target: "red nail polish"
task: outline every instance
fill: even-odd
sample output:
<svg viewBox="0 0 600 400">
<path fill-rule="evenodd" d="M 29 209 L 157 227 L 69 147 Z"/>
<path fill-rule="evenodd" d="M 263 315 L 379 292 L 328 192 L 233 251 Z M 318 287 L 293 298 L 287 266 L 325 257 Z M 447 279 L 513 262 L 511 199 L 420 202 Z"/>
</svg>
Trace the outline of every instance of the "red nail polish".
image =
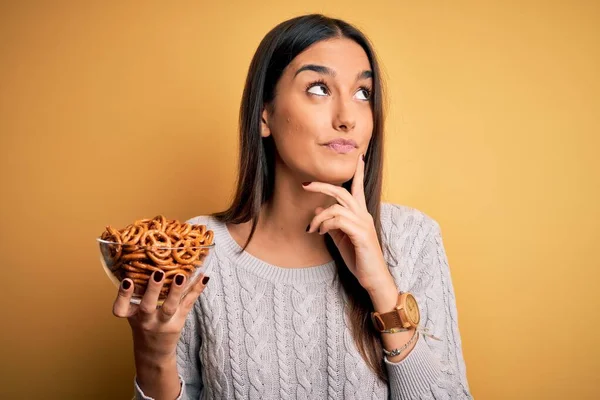
<svg viewBox="0 0 600 400">
<path fill-rule="evenodd" d="M 161 271 L 156 271 L 154 274 L 154 281 L 156 282 L 160 282 L 162 280 L 164 273 Z"/>
<path fill-rule="evenodd" d="M 313 182 L 303 182 L 302 184 L 303 186 L 307 186 L 311 184 Z"/>
<path fill-rule="evenodd" d="M 202 284 L 206 286 L 210 278 L 211 277 L 205 276 L 202 281 Z"/>
<path fill-rule="evenodd" d="M 365 158 L 364 154 L 361 155 L 362 161 L 366 160 L 365 159 Z"/>
<path fill-rule="evenodd" d="M 131 282 L 127 280 L 123 280 L 121 284 L 123 289 L 126 290 L 128 290 L 131 286 Z"/>
<path fill-rule="evenodd" d="M 175 283 L 179 286 L 182 285 L 182 284 L 184 280 L 184 276 L 182 275 L 177 275 L 175 279 Z"/>
<path fill-rule="evenodd" d="M 310 228 L 310 223 L 306 228 L 306 232 L 308 232 Z"/>
</svg>

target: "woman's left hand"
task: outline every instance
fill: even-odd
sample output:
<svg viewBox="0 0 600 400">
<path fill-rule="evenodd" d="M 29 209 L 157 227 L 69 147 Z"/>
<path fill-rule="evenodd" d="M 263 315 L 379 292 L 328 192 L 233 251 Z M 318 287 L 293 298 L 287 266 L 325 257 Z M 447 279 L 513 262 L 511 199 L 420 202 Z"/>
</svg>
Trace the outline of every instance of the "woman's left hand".
<svg viewBox="0 0 600 400">
<path fill-rule="evenodd" d="M 364 173 L 365 163 L 361 154 L 358 161 L 350 193 L 343 187 L 320 182 L 312 182 L 307 185 L 303 184 L 304 189 L 308 191 L 323 193 L 336 199 L 338 203 L 325 209 L 319 208 L 315 211 L 316 215 L 310 223 L 308 232 L 312 233 L 318 231 L 322 235 L 329 233 L 349 269 L 365 289 L 369 291 L 392 279 L 383 256 L 380 244 L 378 240 L 373 218 L 367 209 L 364 191 Z"/>
</svg>

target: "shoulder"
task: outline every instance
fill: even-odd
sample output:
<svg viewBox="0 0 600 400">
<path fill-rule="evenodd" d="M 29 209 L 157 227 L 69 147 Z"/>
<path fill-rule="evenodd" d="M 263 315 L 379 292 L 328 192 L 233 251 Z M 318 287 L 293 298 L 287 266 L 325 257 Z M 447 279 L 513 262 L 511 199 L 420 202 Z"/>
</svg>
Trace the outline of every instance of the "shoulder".
<svg viewBox="0 0 600 400">
<path fill-rule="evenodd" d="M 382 228 L 387 229 L 393 228 L 408 229 L 413 227 L 432 228 L 439 228 L 439 225 L 434 218 L 422 211 L 405 205 L 383 202 L 381 203 L 380 218 L 382 224 Z"/>
<path fill-rule="evenodd" d="M 392 267 L 409 267 L 415 263 L 428 238 L 433 234 L 438 234 L 440 230 L 440 226 L 436 220 L 427 214 L 420 210 L 403 205 L 382 202 L 380 212 L 382 249 L 387 262 Z"/>
<path fill-rule="evenodd" d="M 194 225 L 203 225 L 207 226 L 208 229 L 213 222 L 213 218 L 209 215 L 200 215 L 188 219 L 187 221 L 185 222 Z"/>
<path fill-rule="evenodd" d="M 423 224 L 434 226 L 438 225 L 436 220 L 421 210 L 404 205 L 385 202 L 381 202 L 381 213 L 380 218 L 383 226 L 388 223 L 396 224 L 400 222 L 409 227 L 414 224 L 418 225 Z"/>
</svg>

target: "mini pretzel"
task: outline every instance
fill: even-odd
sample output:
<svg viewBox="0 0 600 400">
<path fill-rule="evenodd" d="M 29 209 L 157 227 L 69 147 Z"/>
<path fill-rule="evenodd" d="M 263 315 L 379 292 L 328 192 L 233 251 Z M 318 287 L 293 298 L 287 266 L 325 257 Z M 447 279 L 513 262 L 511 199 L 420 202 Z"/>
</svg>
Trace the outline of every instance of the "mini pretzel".
<svg viewBox="0 0 600 400">
<path fill-rule="evenodd" d="M 165 230 L 167 226 L 167 222 L 166 218 L 162 215 L 159 215 L 150 221 L 149 225 L 149 229 L 155 229 L 161 231 Z"/>
<path fill-rule="evenodd" d="M 127 228 L 122 235 L 122 241 L 124 245 L 137 245 L 141 238 L 143 234 L 147 231 L 147 227 L 145 225 L 134 223 Z"/>
<path fill-rule="evenodd" d="M 112 262 L 116 264 L 121 256 L 122 252 L 122 245 L 121 247 L 122 241 L 121 236 L 119 232 L 110 226 L 106 226 L 106 235 L 103 235 L 103 239 L 118 244 L 109 248 L 110 252 L 109 251 L 109 256 Z"/>
<path fill-rule="evenodd" d="M 181 274 L 189 278 L 197 268 L 202 265 L 208 253 L 208 249 L 202 247 L 213 244 L 214 234 L 204 225 L 195 225 L 174 220 L 167 220 L 164 216 L 160 215 L 152 219 L 141 219 L 120 230 L 107 226 L 100 238 L 110 244 L 102 243 L 101 247 L 107 266 L 120 281 L 126 278 L 133 280 L 134 286 L 134 294 L 142 296 L 145 292 L 148 283 L 154 271 L 163 271 L 165 275 L 159 299 L 165 299 L 175 276 Z"/>
<path fill-rule="evenodd" d="M 171 247 L 172 244 L 169 236 L 165 232 L 158 230 L 154 229 L 150 229 L 143 233 L 140 239 L 140 244 L 144 246 L 161 247 Z"/>
<path fill-rule="evenodd" d="M 214 232 L 212 231 L 207 231 L 203 239 L 199 242 L 204 245 L 212 244 L 214 236 Z"/>
<path fill-rule="evenodd" d="M 150 275 L 144 274 L 146 273 L 132 272 L 127 272 L 126 271 L 125 276 L 132 279 L 141 279 L 146 281 L 150 279 Z"/>
<path fill-rule="evenodd" d="M 124 254 L 121 256 L 121 260 L 124 261 L 142 260 L 146 259 L 146 252 L 130 252 L 132 253 Z"/>
<path fill-rule="evenodd" d="M 191 264 L 198 259 L 200 252 L 199 245 L 198 241 L 189 239 L 185 240 L 182 239 L 175 243 L 175 247 L 172 251 L 172 256 L 178 263 L 183 264 Z"/>
<path fill-rule="evenodd" d="M 169 236 L 164 232 L 152 229 L 145 232 L 140 239 L 141 244 L 146 247 L 146 255 L 155 263 L 161 265 L 169 265 L 172 261 L 170 258 L 172 244 Z"/>
<path fill-rule="evenodd" d="M 134 261 L 130 263 L 132 267 L 142 270 L 150 271 L 151 272 L 163 270 L 161 268 L 145 263 L 138 261 Z"/>
</svg>

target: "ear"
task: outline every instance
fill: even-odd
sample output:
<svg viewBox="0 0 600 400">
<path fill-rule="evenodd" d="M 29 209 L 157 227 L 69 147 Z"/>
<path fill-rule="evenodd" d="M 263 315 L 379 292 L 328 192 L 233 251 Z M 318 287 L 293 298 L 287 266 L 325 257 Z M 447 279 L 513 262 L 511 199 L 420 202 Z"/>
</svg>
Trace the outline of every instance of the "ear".
<svg viewBox="0 0 600 400">
<path fill-rule="evenodd" d="M 268 114 L 267 107 L 265 106 L 262 113 L 261 118 L 261 135 L 264 139 L 265 138 L 271 135 L 271 131 L 268 124 Z"/>
</svg>

